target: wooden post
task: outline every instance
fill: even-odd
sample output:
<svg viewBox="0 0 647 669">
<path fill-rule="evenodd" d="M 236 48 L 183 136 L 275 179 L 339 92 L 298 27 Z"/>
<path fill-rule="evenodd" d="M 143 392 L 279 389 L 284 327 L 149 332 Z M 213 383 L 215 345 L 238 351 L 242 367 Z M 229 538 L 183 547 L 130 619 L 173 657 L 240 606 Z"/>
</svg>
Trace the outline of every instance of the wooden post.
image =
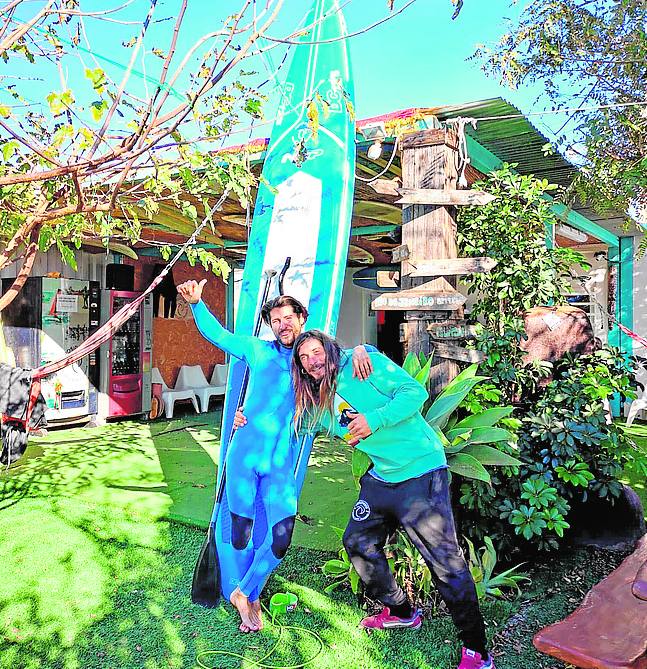
<svg viewBox="0 0 647 669">
<path fill-rule="evenodd" d="M 438 277 L 429 284 L 428 279 L 409 276 L 418 266 L 429 260 L 457 258 L 455 207 L 438 205 L 414 204 L 403 207 L 402 245 L 407 244 L 410 256 L 401 262 L 401 285 L 404 290 L 426 283 L 433 291 L 448 292 L 456 287 L 456 277 Z M 402 189 L 426 189 L 455 190 L 457 186 L 458 139 L 455 131 L 444 129 L 433 129 L 407 134 L 402 137 Z M 445 322 L 463 319 L 463 310 L 461 306 L 458 310 L 429 312 L 407 311 L 406 316 L 404 352 L 430 352 L 431 346 L 427 328 L 431 320 Z M 459 373 L 458 363 L 451 359 L 436 357 L 431 370 L 430 393 L 433 398 Z"/>
</svg>

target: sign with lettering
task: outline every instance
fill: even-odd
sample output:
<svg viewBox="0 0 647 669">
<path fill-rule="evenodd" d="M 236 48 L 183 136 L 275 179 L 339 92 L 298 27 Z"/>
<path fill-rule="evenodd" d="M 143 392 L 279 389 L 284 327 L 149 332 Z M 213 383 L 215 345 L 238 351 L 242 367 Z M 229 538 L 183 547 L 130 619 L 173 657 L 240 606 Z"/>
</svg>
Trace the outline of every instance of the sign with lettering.
<svg viewBox="0 0 647 669">
<path fill-rule="evenodd" d="M 409 258 L 410 253 L 409 248 L 405 243 L 401 245 L 393 248 L 392 253 L 391 262 L 395 263 L 400 262 Z"/>
<path fill-rule="evenodd" d="M 79 294 L 66 294 L 60 293 L 56 295 L 56 313 L 76 313 L 80 311 L 79 306 Z"/>
<path fill-rule="evenodd" d="M 427 327 L 427 331 L 432 339 L 439 340 L 447 340 L 473 338 L 476 333 L 476 327 L 473 325 L 469 325 L 464 322 L 457 321 L 455 322 L 450 322 L 438 323 L 430 322 Z"/>
<path fill-rule="evenodd" d="M 381 295 L 372 302 L 372 310 L 412 310 L 435 311 L 452 311 L 461 307 L 466 302 L 466 297 L 459 292 L 432 292 L 417 288 Z"/>
</svg>

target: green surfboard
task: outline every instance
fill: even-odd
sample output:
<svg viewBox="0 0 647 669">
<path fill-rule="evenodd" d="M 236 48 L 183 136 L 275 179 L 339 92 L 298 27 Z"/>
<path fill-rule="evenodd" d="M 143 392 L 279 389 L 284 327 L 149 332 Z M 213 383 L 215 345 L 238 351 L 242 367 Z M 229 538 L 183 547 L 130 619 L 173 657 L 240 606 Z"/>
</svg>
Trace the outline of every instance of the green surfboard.
<svg viewBox="0 0 647 669">
<path fill-rule="evenodd" d="M 337 0 L 315 0 L 304 25 L 308 30 L 293 49 L 293 58 L 286 80 L 281 89 L 281 101 L 270 138 L 262 172 L 265 183 L 260 184 L 255 205 L 234 332 L 243 335 L 255 335 L 263 302 L 281 293 L 295 297 L 308 308 L 307 329 L 317 328 L 335 335 L 342 294 L 351 224 L 355 167 L 355 128 L 353 92 L 345 25 Z M 246 391 L 246 364 L 232 358 L 223 413 L 218 491 L 212 517 L 212 529 L 228 521 L 227 501 L 223 483 L 224 464 L 231 433 L 233 416 Z M 241 570 L 240 557 L 229 543 L 216 539 L 219 568 L 225 588 Z M 298 488 L 302 484 L 312 438 L 303 442 L 294 468 Z M 264 325 L 258 334 L 262 339 L 275 340 L 271 330 Z M 262 517 L 256 517 L 253 533 L 263 535 Z M 282 405 L 289 412 L 287 396 Z M 264 388 L 261 392 L 272 393 L 273 388 Z"/>
</svg>

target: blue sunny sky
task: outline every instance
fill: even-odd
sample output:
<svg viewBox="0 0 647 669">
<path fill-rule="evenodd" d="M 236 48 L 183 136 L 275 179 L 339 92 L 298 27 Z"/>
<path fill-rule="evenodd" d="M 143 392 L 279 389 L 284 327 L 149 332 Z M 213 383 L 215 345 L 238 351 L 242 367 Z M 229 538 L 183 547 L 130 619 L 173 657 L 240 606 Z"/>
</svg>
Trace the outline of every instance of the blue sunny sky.
<svg viewBox="0 0 647 669">
<path fill-rule="evenodd" d="M 422 107 L 465 102 L 501 95 L 526 113 L 539 111 L 545 108 L 538 89 L 511 90 L 483 72 L 479 62 L 469 59 L 479 44 L 493 44 L 507 29 L 506 19 L 514 19 L 522 12 L 523 4 L 505 0 L 465 0 L 458 19 L 451 21 L 454 7 L 449 0 L 417 0 L 400 14 L 372 29 L 351 39 L 352 64 L 354 73 L 357 117 L 364 118 L 414 106 Z M 82 63 L 67 62 L 63 73 L 76 93 L 89 85 L 83 78 L 83 67 L 101 65 L 114 79 L 118 79 L 122 70 L 104 59 L 109 58 L 125 67 L 131 52 L 120 45 L 136 35 L 149 3 L 142 0 L 133 0 L 120 17 L 133 21 L 132 26 L 92 20 L 86 20 L 88 41 L 97 59 L 93 64 L 90 54 L 82 53 Z M 242 0 L 191 0 L 177 50 L 180 54 L 201 35 L 217 27 L 225 16 L 240 8 Z M 136 69 L 153 78 L 163 62 L 150 51 L 155 47 L 166 48 L 180 0 L 164 0 L 159 2 L 146 42 L 147 52 L 144 59 L 138 59 Z M 361 30 L 389 14 L 386 0 L 340 0 L 350 33 Z M 57 84 L 61 76 L 52 66 L 17 66 L 13 60 L 11 77 L 31 77 L 30 100 L 36 102 Z M 273 36 L 282 37 L 301 22 L 310 5 L 310 0 L 286 0 L 279 19 L 270 31 Z M 563 116 L 532 116 L 532 123 L 552 140 L 551 128 L 558 129 L 564 120 Z M 255 69 L 262 81 L 271 66 L 266 58 L 245 62 L 245 69 Z M 117 6 L 117 1 L 89 0 L 81 4 L 84 8 L 103 9 Z M 286 49 L 282 45 L 271 51 L 271 60 L 275 67 L 280 62 Z M 272 90 L 270 84 L 263 89 L 270 97 L 265 112 L 270 119 L 273 115 Z M 20 18 L 28 18 L 38 3 L 28 3 Z M 407 5 L 407 0 L 395 0 L 395 10 Z M 269 135 L 269 127 L 256 130 L 255 135 Z M 230 143 L 244 142 L 246 137 L 237 135 Z M 133 86 L 142 85 L 143 79 L 133 79 Z"/>
</svg>

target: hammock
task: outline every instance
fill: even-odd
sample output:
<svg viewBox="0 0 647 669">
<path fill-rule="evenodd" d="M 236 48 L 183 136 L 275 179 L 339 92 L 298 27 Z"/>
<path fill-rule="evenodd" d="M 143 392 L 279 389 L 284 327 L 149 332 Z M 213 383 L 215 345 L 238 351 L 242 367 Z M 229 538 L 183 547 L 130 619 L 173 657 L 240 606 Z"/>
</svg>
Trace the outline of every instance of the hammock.
<svg viewBox="0 0 647 669">
<path fill-rule="evenodd" d="M 109 340 L 120 327 L 133 315 L 137 312 L 142 302 L 161 282 L 188 247 L 194 244 L 198 235 L 223 203 L 229 192 L 227 188 L 191 236 L 148 287 L 135 299 L 121 308 L 103 325 L 76 348 L 58 360 L 50 362 L 33 370 L 20 370 L 20 373 L 30 373 L 28 400 L 20 403 L 14 403 L 12 411 L 7 411 L 0 416 L 2 428 L 2 444 L 0 448 L 0 460 L 4 462 L 4 456 L 6 452 L 24 451 L 29 431 L 35 427 L 32 420 L 32 413 L 39 399 L 42 379 L 76 362 L 96 349 Z"/>
</svg>

